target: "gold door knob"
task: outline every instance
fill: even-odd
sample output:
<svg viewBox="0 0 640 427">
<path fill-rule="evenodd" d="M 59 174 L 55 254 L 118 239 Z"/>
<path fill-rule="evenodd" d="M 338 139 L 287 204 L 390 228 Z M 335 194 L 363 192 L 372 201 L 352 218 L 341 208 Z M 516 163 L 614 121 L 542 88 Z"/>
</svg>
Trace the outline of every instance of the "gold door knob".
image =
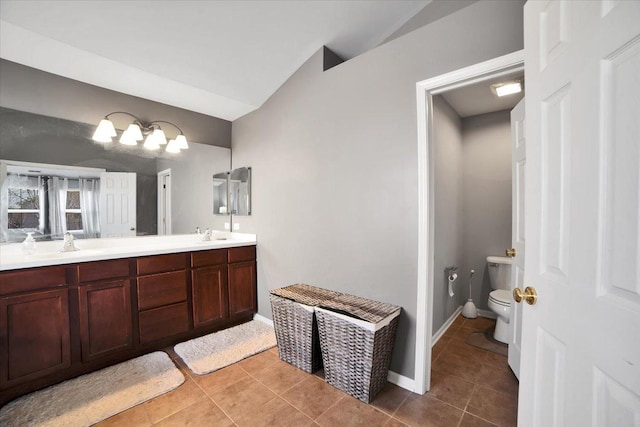
<svg viewBox="0 0 640 427">
<path fill-rule="evenodd" d="M 517 256 L 516 255 L 517 253 L 515 248 L 509 248 L 511 249 L 506 249 L 505 253 L 507 257 L 513 258 Z"/>
<path fill-rule="evenodd" d="M 531 287 L 526 287 L 524 292 L 519 288 L 515 288 L 513 291 L 513 297 L 516 303 L 521 303 L 523 299 L 530 305 L 534 305 L 537 301 L 537 294 L 535 288 Z"/>
</svg>

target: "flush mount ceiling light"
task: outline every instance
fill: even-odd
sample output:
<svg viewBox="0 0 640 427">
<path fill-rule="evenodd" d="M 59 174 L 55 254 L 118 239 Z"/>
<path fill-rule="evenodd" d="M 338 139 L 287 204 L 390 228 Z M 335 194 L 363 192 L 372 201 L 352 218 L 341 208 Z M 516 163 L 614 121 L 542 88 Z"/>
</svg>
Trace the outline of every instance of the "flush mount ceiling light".
<svg viewBox="0 0 640 427">
<path fill-rule="evenodd" d="M 113 112 L 108 114 L 100 122 L 92 138 L 95 141 L 105 143 L 112 142 L 112 139 L 118 135 L 115 128 L 109 117 L 115 114 L 125 114 L 135 119 L 122 134 L 119 140 L 119 142 L 125 145 L 137 145 L 139 141 L 145 140 L 143 147 L 149 150 L 158 150 L 162 145 L 166 145 L 165 151 L 171 153 L 179 153 L 180 150 L 189 148 L 187 140 L 182 131 L 177 125 L 167 121 L 159 120 L 148 122 L 144 122 L 134 115 L 126 112 Z M 180 133 L 173 139 L 168 142 L 164 133 L 160 126 L 161 123 L 170 125 L 176 128 Z"/>
<path fill-rule="evenodd" d="M 513 94 L 518 93 L 522 91 L 522 85 L 520 81 L 509 81 L 507 82 L 496 83 L 491 85 L 491 89 L 493 93 L 500 97 Z"/>
</svg>

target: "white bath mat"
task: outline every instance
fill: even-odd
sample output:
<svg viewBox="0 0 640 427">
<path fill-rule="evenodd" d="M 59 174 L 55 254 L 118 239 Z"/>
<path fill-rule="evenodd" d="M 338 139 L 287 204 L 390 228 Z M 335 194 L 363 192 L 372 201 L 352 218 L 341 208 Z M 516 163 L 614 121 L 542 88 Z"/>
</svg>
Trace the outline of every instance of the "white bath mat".
<svg viewBox="0 0 640 427">
<path fill-rule="evenodd" d="M 9 403 L 0 410 L 0 426 L 89 426 L 141 403 L 174 389 L 184 382 L 185 378 L 165 352 L 155 352 L 75 378 L 21 397 Z"/>
<path fill-rule="evenodd" d="M 272 347 L 276 345 L 274 329 L 270 326 L 262 322 L 254 320 L 243 324 L 179 344 L 174 347 L 175 352 L 180 356 L 194 373 L 201 375 L 217 370 Z"/>
</svg>

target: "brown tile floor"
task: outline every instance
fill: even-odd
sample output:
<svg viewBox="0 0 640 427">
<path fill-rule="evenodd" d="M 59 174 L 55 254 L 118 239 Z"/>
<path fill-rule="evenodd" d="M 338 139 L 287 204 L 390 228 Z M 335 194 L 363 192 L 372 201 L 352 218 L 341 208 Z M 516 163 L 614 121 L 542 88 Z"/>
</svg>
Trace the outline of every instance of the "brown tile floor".
<svg viewBox="0 0 640 427">
<path fill-rule="evenodd" d="M 277 349 L 271 349 L 211 374 L 200 376 L 193 374 L 175 354 L 172 349 L 165 349 L 184 374 L 186 381 L 179 388 L 121 413 L 101 422 L 98 426 L 263 426 L 462 426 L 516 426 L 518 384 L 507 365 L 506 357 L 467 345 L 464 341 L 469 334 L 492 325 L 494 321 L 482 318 L 472 320 L 459 317 L 433 349 L 432 389 L 422 397 L 389 383 L 371 404 L 367 405 L 325 383 L 320 375 L 309 375 L 279 360 Z"/>
</svg>

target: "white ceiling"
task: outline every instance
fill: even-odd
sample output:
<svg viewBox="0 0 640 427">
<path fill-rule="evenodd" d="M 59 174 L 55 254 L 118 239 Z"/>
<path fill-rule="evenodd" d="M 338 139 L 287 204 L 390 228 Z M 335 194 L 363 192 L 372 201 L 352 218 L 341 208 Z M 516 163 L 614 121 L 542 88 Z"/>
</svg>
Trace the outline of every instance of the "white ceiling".
<svg viewBox="0 0 640 427">
<path fill-rule="evenodd" d="M 462 118 L 514 108 L 524 95 L 524 89 L 521 93 L 499 97 L 492 92 L 490 86 L 495 83 L 504 82 L 514 80 L 520 80 L 524 86 L 524 73 L 521 71 L 515 73 L 491 79 L 442 93 L 443 97 L 456 112 Z"/>
<path fill-rule="evenodd" d="M 21 1 L 1 0 L 0 5 L 0 57 L 49 72 L 121 92 L 229 120 L 233 120 L 259 107 L 314 53 L 325 44 L 343 58 L 352 58 L 376 46 L 424 7 L 431 0 L 314 1 Z"/>
</svg>

